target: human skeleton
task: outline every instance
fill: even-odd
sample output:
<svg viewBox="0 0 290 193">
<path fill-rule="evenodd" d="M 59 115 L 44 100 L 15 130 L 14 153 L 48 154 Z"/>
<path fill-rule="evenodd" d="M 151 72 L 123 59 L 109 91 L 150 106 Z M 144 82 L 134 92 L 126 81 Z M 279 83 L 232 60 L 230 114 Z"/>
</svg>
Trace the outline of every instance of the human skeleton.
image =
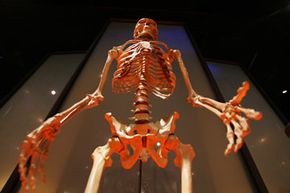
<svg viewBox="0 0 290 193">
<path fill-rule="evenodd" d="M 175 121 L 180 117 L 176 111 L 169 119 L 152 122 L 149 109 L 150 106 L 148 98 L 150 93 L 164 99 L 168 97 L 174 92 L 176 81 L 171 65 L 173 61 L 177 61 L 181 70 L 188 92 L 187 101 L 194 107 L 203 107 L 215 113 L 225 123 L 227 130 L 227 138 L 229 142 L 224 153 L 226 156 L 233 151 L 236 152 L 243 146 L 243 138 L 249 134 L 248 118 L 258 120 L 262 118 L 262 114 L 252 109 L 247 109 L 240 106 L 240 103 L 245 96 L 249 88 L 249 83 L 245 82 L 237 91 L 237 95 L 232 98 L 229 102 L 223 103 L 198 95 L 193 89 L 179 50 L 170 49 L 166 44 L 157 40 L 158 32 L 156 22 L 151 19 L 143 18 L 136 23 L 133 37 L 135 38 L 119 46 L 112 48 L 109 52 L 103 69 L 98 87 L 93 93 L 88 95 L 68 109 L 51 117 L 35 130 L 30 133 L 23 142 L 21 146 L 21 153 L 19 157 L 19 170 L 22 186 L 26 192 L 31 189 L 35 189 L 35 172 L 38 171 L 44 177 L 44 170 L 43 163 L 47 158 L 49 146 L 65 123 L 77 114 L 84 110 L 98 106 L 103 100 L 102 92 L 111 64 L 115 59 L 117 62 L 117 69 L 114 74 L 112 82 L 113 92 L 118 93 L 123 93 L 135 91 L 133 117 L 134 123 L 129 125 L 121 123 L 109 113 L 104 116 L 110 125 L 112 135 L 104 146 L 97 147 L 92 155 L 94 162 L 88 181 L 85 193 L 96 193 L 98 190 L 103 170 L 112 165 L 111 155 L 115 153 L 119 154 L 122 167 L 126 169 L 131 169 L 138 160 L 145 162 L 150 156 L 158 166 L 162 168 L 166 168 L 168 161 L 168 154 L 171 150 L 176 154 L 175 165 L 181 169 L 181 193 L 192 193 L 191 162 L 195 156 L 195 152 L 190 144 L 182 144 L 175 134 Z M 30 158 L 30 164 L 29 170 L 27 167 L 27 162 Z M 131 153 L 129 147 L 133 150 Z M 240 114 L 243 113 L 245 117 Z"/>
</svg>

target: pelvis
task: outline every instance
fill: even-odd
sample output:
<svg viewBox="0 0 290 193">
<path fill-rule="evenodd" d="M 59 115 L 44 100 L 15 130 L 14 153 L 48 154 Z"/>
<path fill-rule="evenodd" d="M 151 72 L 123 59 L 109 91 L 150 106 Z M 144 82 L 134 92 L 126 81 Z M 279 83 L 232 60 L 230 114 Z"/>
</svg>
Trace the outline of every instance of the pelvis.
<svg viewBox="0 0 290 193">
<path fill-rule="evenodd" d="M 112 134 L 112 138 L 117 140 L 113 141 L 119 141 L 119 143 L 114 143 L 114 145 L 119 147 L 112 147 L 119 150 L 116 153 L 120 154 L 121 162 L 122 166 L 126 169 L 130 169 L 139 159 L 146 162 L 150 156 L 158 166 L 163 168 L 166 167 L 168 161 L 167 159 L 167 155 L 171 148 L 167 145 L 173 146 L 171 141 L 169 145 L 167 142 L 170 136 L 174 134 L 176 128 L 175 123 L 179 116 L 178 112 L 173 112 L 175 113 L 166 120 L 162 119 L 154 123 L 152 122 L 141 124 L 134 124 L 126 125 L 118 121 L 111 113 L 107 113 L 105 117 L 109 124 L 111 129 Z"/>
</svg>

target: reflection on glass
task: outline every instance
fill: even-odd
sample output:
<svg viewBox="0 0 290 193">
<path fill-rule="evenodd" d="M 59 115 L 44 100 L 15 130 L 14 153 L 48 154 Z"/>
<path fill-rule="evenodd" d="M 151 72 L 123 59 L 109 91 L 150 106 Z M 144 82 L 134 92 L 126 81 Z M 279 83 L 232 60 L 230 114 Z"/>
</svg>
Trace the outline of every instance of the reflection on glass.
<svg viewBox="0 0 290 193">
<path fill-rule="evenodd" d="M 37 117 L 37 121 L 40 123 L 41 123 L 45 120 L 44 119 L 39 117 L 38 119 Z"/>
<path fill-rule="evenodd" d="M 267 140 L 267 138 L 265 137 L 263 137 L 259 139 L 259 143 L 262 144 L 264 144 Z"/>
<path fill-rule="evenodd" d="M 51 92 L 51 95 L 55 95 L 56 93 L 55 89 L 54 91 L 53 89 Z"/>
<path fill-rule="evenodd" d="M 28 89 L 24 89 L 24 93 L 26 94 L 30 94 L 30 91 Z"/>
</svg>

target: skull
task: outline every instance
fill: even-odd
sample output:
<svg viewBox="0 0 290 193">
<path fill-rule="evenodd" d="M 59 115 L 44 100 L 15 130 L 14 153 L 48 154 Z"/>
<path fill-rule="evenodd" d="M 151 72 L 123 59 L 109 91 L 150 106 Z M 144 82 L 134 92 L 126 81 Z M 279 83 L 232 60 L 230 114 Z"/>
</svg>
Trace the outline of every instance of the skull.
<svg viewBox="0 0 290 193">
<path fill-rule="evenodd" d="M 154 20 L 147 18 L 143 18 L 139 20 L 136 25 L 135 28 L 133 38 L 134 36 L 134 39 L 154 40 L 157 40 L 158 34 L 157 24 Z"/>
</svg>

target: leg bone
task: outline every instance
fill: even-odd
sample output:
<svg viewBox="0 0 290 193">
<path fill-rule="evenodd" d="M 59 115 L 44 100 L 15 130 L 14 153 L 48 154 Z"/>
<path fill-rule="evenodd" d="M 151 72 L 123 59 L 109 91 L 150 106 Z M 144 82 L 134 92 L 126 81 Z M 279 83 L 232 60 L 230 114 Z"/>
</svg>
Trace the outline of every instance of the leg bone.
<svg viewBox="0 0 290 193">
<path fill-rule="evenodd" d="M 176 136 L 171 135 L 168 139 L 167 143 L 166 144 L 167 149 L 174 151 L 176 155 L 174 162 L 177 167 L 181 168 L 181 181 L 182 185 L 181 186 L 181 193 L 193 193 L 192 186 L 192 170 L 191 165 L 193 160 L 195 156 L 195 152 L 190 144 L 182 144 Z"/>
<path fill-rule="evenodd" d="M 85 193 L 97 193 L 99 188 L 100 182 L 104 168 L 106 167 L 110 167 L 112 164 L 111 156 L 113 152 L 118 152 L 123 148 L 122 145 L 117 138 L 111 138 L 107 141 L 109 142 L 103 146 L 97 147 L 92 154 L 93 164 L 93 165 L 87 184 L 85 191 Z"/>
</svg>

